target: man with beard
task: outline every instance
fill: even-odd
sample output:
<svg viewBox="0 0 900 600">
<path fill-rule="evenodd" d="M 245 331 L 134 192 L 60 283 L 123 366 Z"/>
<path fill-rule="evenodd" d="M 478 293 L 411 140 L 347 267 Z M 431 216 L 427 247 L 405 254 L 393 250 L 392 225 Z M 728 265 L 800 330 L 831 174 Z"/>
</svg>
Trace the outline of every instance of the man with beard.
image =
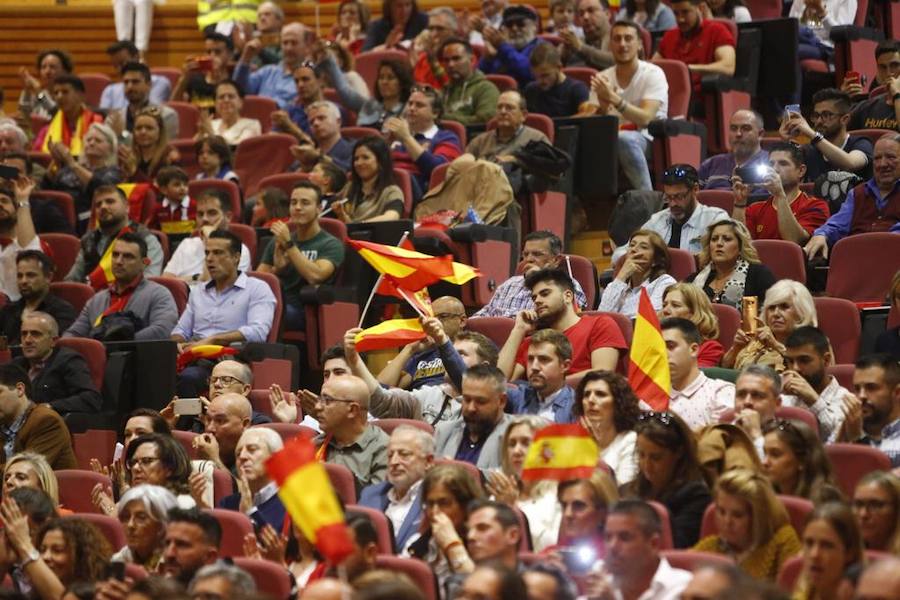
<svg viewBox="0 0 900 600">
<path fill-rule="evenodd" d="M 531 111 L 555 118 L 569 117 L 578 113 L 579 109 L 589 98 L 589 91 L 586 85 L 578 79 L 568 77 L 563 73 L 560 54 L 557 48 L 551 44 L 541 44 L 531 54 L 530 63 L 534 80 L 526 86 L 523 91 L 527 104 Z"/>
<path fill-rule="evenodd" d="M 605 525 L 606 553 L 601 572 L 587 577 L 586 596 L 594 598 L 636 598 L 651 597 L 657 600 L 676 600 L 693 577 L 689 571 L 673 568 L 660 553 L 661 523 L 656 511 L 648 504 L 639 500 L 624 500 L 617 503 L 610 509 Z"/>
<path fill-rule="evenodd" d="M 511 395 L 508 399 L 511 414 L 535 414 L 555 423 L 572 423 L 576 420 L 573 413 L 574 399 L 574 391 L 566 382 L 566 373 L 570 367 L 572 356 L 572 347 L 567 337 L 561 332 L 551 329 L 541 329 L 532 336 L 528 347 L 526 369 L 527 381 L 513 382 L 522 395 Z"/>
<path fill-rule="evenodd" d="M 140 63 L 140 54 L 134 43 L 128 40 L 120 40 L 107 47 L 106 53 L 109 57 L 114 73 L 120 74 L 124 66 L 129 63 Z M 107 111 L 126 108 L 129 103 L 123 82 L 114 82 L 107 85 L 102 92 L 99 108 Z M 171 93 L 171 82 L 167 77 L 159 75 L 151 75 L 151 88 L 149 92 L 149 99 L 152 104 L 160 105 L 168 101 Z"/>
<path fill-rule="evenodd" d="M 529 273 L 525 278 L 525 285 L 531 292 L 535 310 L 524 310 L 517 313 L 515 324 L 500 353 L 497 365 L 509 380 L 522 378 L 526 371 L 526 362 L 530 340 L 527 336 L 540 329 L 550 328 L 565 334 L 572 347 L 572 361 L 567 370 L 567 376 L 574 378 L 588 371 L 600 369 L 614 371 L 618 362 L 620 352 L 628 349 L 620 329 L 611 318 L 601 315 L 579 316 L 574 307 L 574 285 L 571 278 L 561 270 L 548 268 Z"/>
<path fill-rule="evenodd" d="M 286 510 L 278 495 L 278 486 L 270 477 L 265 467 L 265 461 L 273 454 L 283 448 L 283 442 L 280 435 L 273 430 L 265 428 L 251 428 L 245 430 L 239 439 L 235 449 L 236 463 L 238 475 L 237 484 L 238 492 L 224 498 L 218 505 L 222 508 L 239 511 L 247 515 L 259 526 L 268 525 L 276 532 L 282 531 L 286 515 Z"/>
<path fill-rule="evenodd" d="M 814 414 L 818 420 L 820 437 L 827 443 L 836 442 L 844 417 L 843 408 L 847 397 L 852 393 L 840 385 L 836 378 L 826 372 L 827 366 L 833 363 L 831 346 L 828 339 L 822 331 L 812 326 L 803 326 L 794 330 L 785 341 L 785 370 L 781 374 L 783 384 L 781 400 L 783 406 L 793 406 L 806 408 Z"/>
<path fill-rule="evenodd" d="M 148 259 L 143 268 L 144 276 L 158 276 L 162 271 L 163 251 L 155 235 L 141 224 L 129 219 L 129 203 L 125 192 L 115 185 L 100 185 L 93 191 L 93 202 L 98 224 L 97 228 L 86 233 L 81 240 L 81 248 L 71 269 L 66 276 L 65 280 L 91 284 L 97 290 L 105 288 L 107 283 L 101 260 L 111 258 L 113 241 L 125 232 L 133 232 L 142 238 L 146 247 L 146 255 Z"/>
<path fill-rule="evenodd" d="M 851 102 L 849 94 L 833 88 L 820 90 L 812 96 L 813 108 L 809 122 L 799 113 L 789 112 L 781 124 L 779 133 L 786 141 L 800 136 L 811 140 L 804 148 L 807 181 L 815 181 L 819 176 L 831 171 L 845 171 L 854 173 L 866 180 L 872 176 L 872 143 L 867 137 L 849 135 L 847 128 L 850 117 Z"/>
<path fill-rule="evenodd" d="M 499 91 L 495 85 L 485 77 L 483 73 L 473 66 L 473 49 L 468 42 L 460 38 L 449 38 L 440 48 L 438 55 L 449 79 L 443 90 L 444 118 L 457 121 L 465 125 L 485 123 L 495 115 Z"/>
<path fill-rule="evenodd" d="M 414 534 L 418 532 L 422 517 L 422 504 L 420 494 L 422 480 L 426 472 L 433 465 L 434 451 L 434 439 L 430 434 L 414 427 L 402 424 L 392 432 L 387 449 L 388 468 L 386 481 L 365 487 L 360 493 L 359 505 L 382 511 L 392 524 L 395 535 L 396 546 L 399 551 L 403 550 Z"/>
<path fill-rule="evenodd" d="M 22 250 L 41 250 L 40 239 L 36 234 L 31 215 L 29 198 L 35 186 L 34 182 L 25 176 L 21 176 L 12 182 L 0 179 L 0 238 L 2 246 L 0 253 L 0 293 L 4 294 L 12 301 L 19 300 L 20 294 L 17 283 L 16 256 Z"/>
<path fill-rule="evenodd" d="M 123 108 L 112 110 L 107 114 L 106 122 L 119 136 L 124 131 L 133 132 L 135 116 L 139 110 L 151 106 L 156 106 L 161 112 L 167 135 L 170 140 L 178 139 L 179 121 L 178 115 L 172 108 L 165 105 L 153 105 L 150 101 L 152 79 L 150 69 L 145 64 L 137 62 L 129 62 L 122 67 L 122 83 L 128 104 Z"/>
<path fill-rule="evenodd" d="M 458 419 L 438 424 L 435 430 L 435 441 L 436 455 L 471 463 L 483 470 L 496 469 L 500 468 L 500 450 L 504 433 L 512 417 L 504 412 L 507 399 L 506 386 L 506 379 L 503 374 L 497 367 L 481 364 L 468 369 L 462 378 L 462 416 Z"/>
<path fill-rule="evenodd" d="M 900 134 L 892 133 L 883 136 L 876 141 L 873 159 L 875 173 L 873 178 L 855 187 L 849 191 L 839 210 L 830 217 L 826 223 L 814 231 L 803 250 L 811 260 L 821 254 L 827 260 L 830 247 L 848 235 L 876 231 L 900 232 L 900 190 L 897 185 L 900 180 Z"/>
<path fill-rule="evenodd" d="M 175 508 L 170 511 L 165 533 L 163 556 L 160 563 L 160 571 L 164 577 L 173 578 L 186 587 L 199 569 L 207 565 L 215 563 L 219 556 L 219 547 L 222 535 L 221 525 L 213 515 L 195 508 L 186 509 Z"/>
<path fill-rule="evenodd" d="M 50 292 L 50 282 L 56 269 L 53 261 L 45 254 L 37 250 L 22 250 L 16 256 L 17 281 L 21 297 L 18 301 L 9 303 L 0 309 L 0 335 L 5 336 L 9 345 L 19 344 L 21 323 L 23 314 L 37 311 L 47 313 L 54 317 L 60 329 L 66 330 L 78 315 L 70 303 Z"/>
<path fill-rule="evenodd" d="M 366 486 L 384 481 L 387 470 L 387 447 L 389 438 L 382 429 L 367 422 L 369 398 L 369 391 L 365 381 L 355 376 L 350 375 L 330 378 L 323 386 L 317 404 L 318 421 L 323 433 L 314 439 L 318 458 L 325 462 L 344 465 L 354 474 L 357 491 Z"/>
<path fill-rule="evenodd" d="M 825 200 L 807 195 L 799 187 L 806 169 L 802 151 L 795 145 L 788 143 L 779 143 L 769 149 L 769 165 L 760 186 L 770 193 L 770 197 L 761 202 L 756 202 L 748 207 L 750 184 L 743 182 L 738 175 L 733 176 L 734 206 L 732 214 L 733 219 L 745 224 L 753 239 L 779 239 L 791 241 L 801 245 L 807 242 L 814 230 L 824 224 L 830 214 L 829 206 Z"/>
<path fill-rule="evenodd" d="M 427 29 L 416 36 L 411 49 L 411 58 L 413 70 L 413 78 L 417 83 L 429 85 L 438 90 L 447 85 L 450 76 L 442 57 L 443 47 L 447 40 L 456 35 L 458 28 L 458 23 L 454 9 L 447 7 L 438 7 L 428 11 L 428 24 Z M 471 65 L 471 53 L 469 57 Z"/>
<path fill-rule="evenodd" d="M 476 159 L 481 159 L 499 163 L 518 160 L 512 155 L 517 151 L 525 147 L 530 141 L 542 141 L 549 144 L 549 140 L 543 132 L 524 124 L 527 114 L 527 104 L 520 92 L 511 90 L 499 95 L 497 99 L 494 122 L 496 126 L 492 129 L 478 135 L 470 141 L 466 149 L 466 153 L 470 154 Z M 531 236 L 539 232 L 532 232 Z"/>
<path fill-rule="evenodd" d="M 865 99 L 854 107 L 847 128 L 851 130 L 880 128 L 896 131 L 900 130 L 900 40 L 887 40 L 879 43 L 874 52 L 877 71 L 875 85 L 884 86 L 883 92 L 870 99 L 857 78 L 850 79 L 846 75 L 841 90 L 850 93 L 853 98 L 862 95 Z"/>
<path fill-rule="evenodd" d="M 676 164 L 666 170 L 663 175 L 663 200 L 669 206 L 652 215 L 640 228 L 654 231 L 660 235 L 670 248 L 679 248 L 697 255 L 701 249 L 701 238 L 710 224 L 722 220 L 726 220 L 730 217 L 723 209 L 702 204 L 698 202 L 699 181 L 696 169 L 689 164 Z M 613 264 L 628 251 L 628 246 L 624 245 L 616 248 L 612 257 Z"/>
<path fill-rule="evenodd" d="M 714 155 L 703 161 L 698 172 L 702 189 L 730 189 L 735 168 L 740 167 L 754 168 L 768 165 L 768 152 L 760 147 L 760 138 L 765 135 L 763 117 L 751 109 L 741 109 L 734 112 L 729 120 L 728 145 L 730 152 Z M 755 188 L 750 190 L 750 198 L 755 199 L 766 196 L 765 192 Z"/>
<path fill-rule="evenodd" d="M 488 74 L 505 74 L 514 77 L 521 88 L 534 79 L 529 62 L 531 54 L 540 41 L 537 37 L 537 15 L 531 7 L 524 5 L 512 5 L 503 10 L 503 23 L 500 30 L 490 27 L 485 27 L 482 33 L 486 43 L 484 56 L 480 60 L 479 67 L 482 72 Z"/>
<path fill-rule="evenodd" d="M 900 467 L 900 363 L 888 354 L 871 354 L 857 360 L 853 380 L 857 402 L 850 402 L 844 426 L 844 435 L 847 440 L 872 446 L 887 454 L 894 468 Z"/>
<path fill-rule="evenodd" d="M 584 40 L 580 39 L 574 31 L 567 29 L 560 31 L 559 35 L 562 40 L 562 58 L 564 66 L 586 66 L 601 70 L 608 68 L 615 63 L 609 47 L 610 21 L 607 2 L 598 0 L 580 0 L 577 5 L 577 14 L 584 33 Z"/>
<path fill-rule="evenodd" d="M 144 268 L 149 261 L 145 241 L 138 233 L 128 232 L 120 235 L 113 243 L 111 255 L 111 269 L 115 279 L 109 287 L 98 292 L 88 300 L 75 322 L 64 332 L 64 337 L 91 337 L 92 332 L 101 327 L 104 319 L 118 313 L 131 312 L 136 318 L 134 336 L 135 341 L 168 339 L 177 319 L 177 308 L 170 292 L 163 286 L 144 278 Z"/>
</svg>

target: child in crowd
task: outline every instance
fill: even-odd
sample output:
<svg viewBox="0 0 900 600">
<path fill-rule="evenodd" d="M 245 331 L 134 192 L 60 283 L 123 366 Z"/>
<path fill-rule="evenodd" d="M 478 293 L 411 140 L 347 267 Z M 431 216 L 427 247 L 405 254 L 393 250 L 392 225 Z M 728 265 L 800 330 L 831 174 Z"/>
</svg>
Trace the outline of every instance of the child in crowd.
<svg viewBox="0 0 900 600">
<path fill-rule="evenodd" d="M 583 29 L 575 24 L 575 18 L 576 4 L 575 0 L 552 0 L 549 5 L 550 21 L 544 28 L 544 32 L 549 33 L 558 33 L 563 30 L 570 30 L 574 32 L 579 39 L 584 39 L 584 34 Z"/>
<path fill-rule="evenodd" d="M 347 180 L 347 176 L 345 172 L 335 164 L 329 161 L 319 161 L 310 173 L 309 180 L 319 186 L 322 191 L 322 216 L 327 216 L 332 217 L 330 208 L 332 203 L 337 197 L 337 193 L 344 188 Z"/>
<path fill-rule="evenodd" d="M 217 179 L 231 181 L 240 186 L 238 175 L 232 170 L 232 152 L 222 136 L 208 136 L 196 141 L 195 148 L 198 164 L 201 170 L 196 176 L 196 180 L 211 179 Z"/>
<path fill-rule="evenodd" d="M 149 226 L 153 229 L 159 229 L 168 235 L 171 242 L 177 242 L 191 234 L 196 227 L 196 201 L 189 196 L 188 189 L 189 175 L 179 167 L 173 166 L 168 166 L 161 168 L 156 177 L 156 183 L 158 198 L 156 214 Z"/>
</svg>

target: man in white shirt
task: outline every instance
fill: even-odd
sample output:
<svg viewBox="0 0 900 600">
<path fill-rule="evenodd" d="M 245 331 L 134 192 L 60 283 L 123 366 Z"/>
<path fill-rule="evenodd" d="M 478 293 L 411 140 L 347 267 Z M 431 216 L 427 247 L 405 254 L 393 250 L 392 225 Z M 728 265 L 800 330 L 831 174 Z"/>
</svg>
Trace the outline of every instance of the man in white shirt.
<svg viewBox="0 0 900 600">
<path fill-rule="evenodd" d="M 592 93 L 588 102 L 595 107 L 596 114 L 614 115 L 620 119 L 617 146 L 620 164 L 633 189 L 651 190 L 652 186 L 647 159 L 647 155 L 652 138 L 646 130 L 650 121 L 666 117 L 668 109 L 668 84 L 664 73 L 660 67 L 638 58 L 642 43 L 639 26 L 632 22 L 617 22 L 611 29 L 609 46 L 616 64 L 594 76 L 591 81 Z"/>
<path fill-rule="evenodd" d="M 720 220 L 730 219 L 729 215 L 721 208 L 703 205 L 698 202 L 699 179 L 696 169 L 689 164 L 677 164 L 668 168 L 663 175 L 663 198 L 668 207 L 655 213 L 639 228 L 655 231 L 666 241 L 668 247 L 687 250 L 693 254 L 698 254 L 701 249 L 701 238 L 709 225 Z M 629 248 L 623 245 L 615 249 L 612 258 L 613 265 Z"/>
<path fill-rule="evenodd" d="M 210 233 L 216 230 L 227 230 L 232 216 L 230 199 L 223 190 L 210 189 L 202 193 L 197 200 L 197 210 L 196 215 L 198 234 L 181 241 L 165 268 L 162 275 L 181 279 L 191 284 L 208 282 L 210 278 L 205 261 L 206 242 Z M 242 244 L 238 271 L 245 273 L 251 270 L 251 257 L 246 245 Z"/>
<path fill-rule="evenodd" d="M 676 600 L 692 578 L 690 571 L 673 568 L 660 554 L 661 522 L 654 508 L 642 500 L 624 500 L 615 504 L 610 510 L 605 523 L 606 555 L 602 570 L 603 576 L 589 579 L 586 597 L 607 599 L 626 598 L 640 600 Z"/>
<path fill-rule="evenodd" d="M 671 317 L 663 320 L 661 324 L 662 335 L 666 345 L 671 379 L 671 388 L 669 409 L 679 415 L 692 430 L 698 430 L 705 426 L 718 423 L 722 414 L 734 405 L 735 391 L 734 385 L 725 381 L 709 378 L 699 369 L 697 360 L 699 347 L 702 342 L 702 337 L 694 323 L 684 318 Z"/>
<path fill-rule="evenodd" d="M 811 326 L 796 328 L 785 341 L 785 362 L 786 370 L 781 374 L 783 389 L 781 399 L 782 405 L 805 408 L 811 411 L 818 419 L 820 436 L 826 443 L 838 442 L 838 435 L 844 420 L 844 410 L 845 398 L 852 393 L 840 385 L 834 376 L 827 374 L 826 367 L 832 363 L 832 353 L 828 338 L 818 328 Z"/>
</svg>

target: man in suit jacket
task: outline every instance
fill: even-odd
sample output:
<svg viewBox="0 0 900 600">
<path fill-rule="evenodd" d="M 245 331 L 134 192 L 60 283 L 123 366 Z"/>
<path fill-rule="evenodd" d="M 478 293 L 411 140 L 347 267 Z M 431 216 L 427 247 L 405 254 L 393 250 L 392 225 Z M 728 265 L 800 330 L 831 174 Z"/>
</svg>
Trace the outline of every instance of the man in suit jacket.
<svg viewBox="0 0 900 600">
<path fill-rule="evenodd" d="M 5 464 L 12 455 L 24 451 L 36 452 L 44 456 L 53 469 L 76 469 L 77 463 L 71 443 L 70 434 L 60 415 L 47 405 L 34 403 L 29 399 L 32 388 L 28 375 L 22 368 L 12 364 L 0 365 L 0 436 L 2 443 L 0 450 L 0 464 Z"/>
<path fill-rule="evenodd" d="M 220 503 L 221 508 L 240 511 L 247 515 L 258 525 L 269 525 L 277 532 L 282 531 L 286 514 L 286 510 L 278 495 L 278 486 L 271 478 L 265 468 L 265 461 L 274 453 L 283 448 L 283 442 L 279 434 L 273 430 L 264 428 L 251 428 L 245 430 L 238 442 L 235 451 L 238 475 L 237 484 L 238 492 L 223 499 Z"/>
<path fill-rule="evenodd" d="M 462 417 L 456 420 L 438 424 L 435 434 L 437 455 L 474 464 L 482 470 L 500 468 L 500 451 L 503 435 L 512 417 L 504 413 L 507 398 L 506 387 L 506 378 L 496 366 L 481 364 L 468 369 L 463 377 L 462 384 Z"/>
<path fill-rule="evenodd" d="M 27 373 L 34 394 L 30 396 L 36 403 L 47 403 L 58 413 L 64 415 L 71 412 L 98 412 L 102 406 L 102 396 L 93 383 L 87 363 L 81 354 L 74 350 L 55 346 L 59 336 L 58 325 L 51 315 L 41 312 L 32 312 L 23 319 L 20 332 L 23 356 L 16 358 L 13 362 Z"/>
<path fill-rule="evenodd" d="M 396 549 L 401 552 L 406 546 L 413 534 L 417 533 L 422 517 L 421 492 L 421 483 L 426 472 L 433 465 L 434 441 L 432 435 L 423 430 L 407 425 L 402 425 L 393 430 L 389 441 L 387 453 L 388 461 L 387 481 L 368 486 L 362 490 L 359 501 L 360 505 L 369 507 L 382 511 L 392 524 L 395 535 Z"/>
</svg>

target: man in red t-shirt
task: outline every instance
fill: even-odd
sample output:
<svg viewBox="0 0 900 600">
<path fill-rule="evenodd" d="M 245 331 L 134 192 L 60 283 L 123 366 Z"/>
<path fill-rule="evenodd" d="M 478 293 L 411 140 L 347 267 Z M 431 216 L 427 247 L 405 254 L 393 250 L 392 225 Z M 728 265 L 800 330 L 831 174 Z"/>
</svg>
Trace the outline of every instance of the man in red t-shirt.
<svg viewBox="0 0 900 600">
<path fill-rule="evenodd" d="M 814 231 L 824 223 L 830 215 L 829 207 L 825 200 L 807 195 L 798 188 L 806 172 L 802 150 L 798 146 L 788 143 L 779 143 L 769 149 L 769 168 L 758 184 L 771 194 L 765 201 L 747 204 L 751 186 L 737 175 L 732 178 L 735 201 L 732 216 L 735 220 L 744 222 L 754 239 L 783 239 L 802 245 L 806 243 Z M 754 169 L 760 166 L 749 167 Z"/>
<path fill-rule="evenodd" d="M 703 75 L 714 74 L 733 76 L 735 67 L 735 48 L 736 42 L 729 28 L 721 23 L 709 20 L 703 20 L 700 9 L 701 0 L 676 0 L 671 3 L 671 7 L 676 17 L 677 27 L 665 32 L 653 57 L 676 60 L 686 63 L 690 72 L 695 96 L 701 92 L 700 82 Z"/>
<path fill-rule="evenodd" d="M 563 332 L 570 342 L 573 350 L 571 364 L 567 372 L 568 378 L 573 378 L 591 370 L 615 370 L 619 357 L 619 352 L 627 349 L 623 335 L 614 321 L 608 317 L 600 315 L 580 316 L 574 311 L 574 285 L 571 278 L 563 271 L 551 268 L 530 272 L 525 278 L 525 285 L 531 292 L 535 310 L 523 310 L 517 314 L 515 324 L 499 355 L 498 366 L 510 381 L 523 378 L 531 333 L 539 329 L 548 328 Z"/>
</svg>

